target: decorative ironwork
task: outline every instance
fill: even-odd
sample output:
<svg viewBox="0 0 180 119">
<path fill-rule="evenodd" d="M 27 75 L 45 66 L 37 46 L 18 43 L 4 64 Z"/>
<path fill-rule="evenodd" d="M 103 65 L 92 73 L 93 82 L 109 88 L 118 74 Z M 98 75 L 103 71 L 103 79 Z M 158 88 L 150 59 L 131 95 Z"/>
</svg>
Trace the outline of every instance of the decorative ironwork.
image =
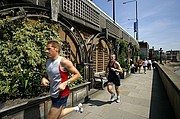
<svg viewBox="0 0 180 119">
<path fill-rule="evenodd" d="M 82 0 L 63 0 L 63 11 L 79 18 L 84 20 L 89 21 L 89 22 L 99 26 L 99 13 L 96 11 Z"/>
<path fill-rule="evenodd" d="M 9 9 L 7 5 L 7 8 L 4 8 L 0 9 L 0 17 L 2 18 L 6 18 L 8 16 L 10 17 L 6 20 L 10 21 L 21 18 L 28 17 L 34 17 L 45 18 L 49 19 L 50 17 L 49 12 L 48 10 L 41 7 L 39 7 L 32 5 L 30 7 L 29 3 L 28 5 L 24 4 L 23 5 L 15 4 L 15 5 L 10 7 Z"/>
<path fill-rule="evenodd" d="M 97 44 L 95 49 L 93 51 L 92 58 L 94 62 L 93 63 L 93 71 L 96 72 L 100 72 L 104 71 L 106 67 L 109 60 L 108 49 L 103 47 L 101 42 Z"/>
<path fill-rule="evenodd" d="M 62 43 L 62 48 L 64 56 L 65 57 L 68 59 L 70 59 L 71 51 L 70 44 L 68 42 L 64 41 L 62 41 L 63 45 Z"/>
</svg>

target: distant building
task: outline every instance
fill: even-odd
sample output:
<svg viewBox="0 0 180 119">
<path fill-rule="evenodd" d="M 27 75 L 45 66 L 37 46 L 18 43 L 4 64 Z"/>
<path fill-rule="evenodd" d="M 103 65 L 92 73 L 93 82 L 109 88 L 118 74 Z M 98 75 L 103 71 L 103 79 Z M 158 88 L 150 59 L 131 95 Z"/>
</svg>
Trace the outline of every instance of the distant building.
<svg viewBox="0 0 180 119">
<path fill-rule="evenodd" d="M 180 61 L 180 50 L 168 50 L 170 51 L 166 51 L 167 60 L 174 61 Z"/>
<path fill-rule="evenodd" d="M 149 44 L 147 42 L 141 41 L 139 43 L 140 50 L 139 48 L 139 55 L 141 59 L 147 58 L 145 59 L 149 58 Z"/>
<path fill-rule="evenodd" d="M 159 50 L 154 50 L 152 60 L 158 61 L 160 59 L 160 55 Z"/>
<path fill-rule="evenodd" d="M 153 49 L 149 49 L 149 59 L 153 60 L 154 58 L 153 53 L 154 55 L 154 47 L 151 48 Z"/>
</svg>

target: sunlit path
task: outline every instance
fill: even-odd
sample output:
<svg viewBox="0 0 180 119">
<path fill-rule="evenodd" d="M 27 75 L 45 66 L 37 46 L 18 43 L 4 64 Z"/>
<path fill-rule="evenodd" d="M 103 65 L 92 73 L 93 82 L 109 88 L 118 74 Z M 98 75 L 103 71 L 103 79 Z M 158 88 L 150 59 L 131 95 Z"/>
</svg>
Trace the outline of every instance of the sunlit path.
<svg viewBox="0 0 180 119">
<path fill-rule="evenodd" d="M 112 102 L 109 101 L 110 97 L 110 95 L 106 90 L 101 90 L 95 94 L 91 96 L 89 102 L 85 104 L 84 105 L 84 112 L 83 114 L 73 113 L 63 118 L 66 119 L 70 119 L 74 118 L 83 119 L 132 119 L 173 119 L 174 115 L 171 108 L 166 94 L 161 81 L 156 71 L 151 70 L 147 70 L 147 74 L 143 74 L 143 69 L 139 75 L 139 73 L 133 74 L 127 78 L 121 80 L 121 88 L 120 86 L 121 94 L 121 101 L 120 103 Z"/>
</svg>

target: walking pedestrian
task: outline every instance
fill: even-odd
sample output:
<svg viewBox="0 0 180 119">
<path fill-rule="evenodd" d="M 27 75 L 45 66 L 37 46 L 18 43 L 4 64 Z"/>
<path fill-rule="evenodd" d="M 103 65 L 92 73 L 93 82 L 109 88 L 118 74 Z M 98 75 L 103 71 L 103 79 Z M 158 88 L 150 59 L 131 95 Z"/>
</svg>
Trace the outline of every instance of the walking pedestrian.
<svg viewBox="0 0 180 119">
<path fill-rule="evenodd" d="M 152 62 L 151 59 L 148 59 L 148 65 L 147 63 L 148 70 L 152 70 L 151 69 Z"/>
<path fill-rule="evenodd" d="M 140 73 L 142 65 L 142 62 L 140 58 L 137 62 L 138 69 L 139 73 Z"/>
<path fill-rule="evenodd" d="M 80 76 L 80 74 L 78 70 L 73 66 L 72 62 L 65 58 L 59 55 L 60 48 L 60 44 L 56 41 L 54 40 L 50 40 L 49 42 L 48 40 L 46 51 L 48 58 L 46 64 L 46 72 L 47 72 L 46 76 L 42 78 L 41 83 L 44 86 L 50 86 L 50 93 L 51 97 L 52 105 L 49 112 L 47 116 L 47 119 L 59 119 L 64 116 L 70 113 L 71 112 L 76 111 L 82 113 L 83 111 L 82 105 L 81 102 L 78 106 L 67 108 L 65 108 L 69 94 L 70 94 L 70 90 L 68 86 L 70 83 L 76 81 Z M 68 80 L 68 75 L 69 73 L 73 74 L 71 78 L 69 79 Z"/>
<path fill-rule="evenodd" d="M 113 84 L 115 85 L 115 89 L 117 96 L 117 100 L 116 100 L 118 104 L 120 101 L 120 88 L 119 90 L 120 84 L 120 73 L 123 73 L 123 71 L 119 63 L 119 62 L 116 61 L 116 57 L 114 53 L 112 56 L 111 54 L 110 60 L 108 64 L 107 69 L 109 73 L 108 74 L 108 81 L 107 88 L 108 92 L 112 95 L 111 96 L 110 100 L 113 101 L 114 101 L 115 93 L 113 91 Z"/>
<path fill-rule="evenodd" d="M 154 60 L 152 60 L 152 66 L 154 70 L 155 68 L 156 61 Z"/>
<path fill-rule="evenodd" d="M 146 74 L 146 70 L 148 62 L 146 59 L 143 61 L 143 64 L 144 74 Z"/>
</svg>

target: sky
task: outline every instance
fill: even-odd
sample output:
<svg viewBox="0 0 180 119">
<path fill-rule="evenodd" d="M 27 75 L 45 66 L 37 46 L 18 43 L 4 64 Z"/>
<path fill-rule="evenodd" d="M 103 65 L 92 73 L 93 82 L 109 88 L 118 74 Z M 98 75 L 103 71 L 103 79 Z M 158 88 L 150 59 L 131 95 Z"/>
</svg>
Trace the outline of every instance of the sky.
<svg viewBox="0 0 180 119">
<path fill-rule="evenodd" d="M 160 50 L 158 49 L 162 48 L 164 52 L 172 49 L 173 50 L 180 50 L 180 0 L 137 0 L 138 5 L 137 3 L 138 24 L 139 32 L 138 30 L 139 41 L 149 42 L 148 43 L 150 48 L 154 47 L 155 50 Z M 134 37 L 134 31 L 133 29 L 135 20 L 136 10 L 135 12 L 136 6 L 135 2 L 131 2 L 124 4 L 122 3 L 124 2 L 131 1 L 133 0 L 114 0 L 115 2 L 115 22 L 121 26 L 124 29 L 131 35 Z M 93 3 L 97 6 L 109 16 L 113 19 L 113 1 L 103 0 L 92 0 Z M 130 19 L 132 20 L 127 20 Z"/>
</svg>

